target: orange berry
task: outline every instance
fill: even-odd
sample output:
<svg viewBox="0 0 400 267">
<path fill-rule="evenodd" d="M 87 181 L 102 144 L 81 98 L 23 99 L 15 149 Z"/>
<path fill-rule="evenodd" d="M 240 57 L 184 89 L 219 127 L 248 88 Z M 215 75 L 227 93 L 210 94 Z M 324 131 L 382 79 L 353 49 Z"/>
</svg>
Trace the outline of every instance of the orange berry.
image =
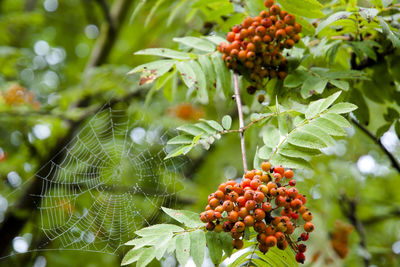
<svg viewBox="0 0 400 267">
<path fill-rule="evenodd" d="M 240 250 L 243 246 L 243 241 L 239 239 L 233 239 L 232 242 L 233 247 L 238 250 Z"/>
<path fill-rule="evenodd" d="M 295 33 L 294 28 L 293 26 L 287 26 L 286 28 L 285 26 L 285 30 L 286 34 L 290 37 L 293 37 Z"/>
<path fill-rule="evenodd" d="M 228 217 L 227 218 L 229 221 L 234 223 L 238 221 L 239 217 L 239 216 L 238 212 L 234 211 L 232 211 L 228 213 Z"/>
<path fill-rule="evenodd" d="M 261 233 L 265 232 L 266 228 L 266 226 L 264 222 L 260 220 L 257 221 L 255 222 L 253 228 L 254 226 L 254 229 L 256 232 Z M 257 218 L 255 219 L 257 220 Z"/>
<path fill-rule="evenodd" d="M 239 183 L 235 185 L 234 185 L 233 189 L 236 193 L 241 194 L 243 193 L 243 188 L 241 184 Z"/>
<path fill-rule="evenodd" d="M 268 226 L 265 231 L 266 236 L 273 235 L 275 234 L 275 230 L 272 226 Z"/>
<path fill-rule="evenodd" d="M 283 20 L 280 20 L 275 23 L 275 27 L 278 29 L 285 29 L 286 24 L 285 23 Z"/>
<path fill-rule="evenodd" d="M 223 231 L 223 225 L 222 224 L 219 224 L 215 225 L 214 231 L 218 233 L 219 233 Z"/>
<path fill-rule="evenodd" d="M 246 207 L 242 207 L 242 209 L 241 207 L 238 213 L 239 217 L 243 219 L 245 217 L 248 215 L 248 211 Z"/>
<path fill-rule="evenodd" d="M 267 237 L 265 241 L 265 244 L 269 247 L 273 247 L 277 244 L 277 240 L 275 236 L 271 235 Z"/>
<path fill-rule="evenodd" d="M 253 179 L 250 184 L 250 187 L 254 190 L 256 190 L 257 189 L 260 184 L 261 186 L 261 181 L 257 179 Z"/>
<path fill-rule="evenodd" d="M 233 32 L 229 32 L 227 35 L 226 39 L 230 42 L 232 43 L 235 39 L 236 34 Z"/>
<path fill-rule="evenodd" d="M 294 25 L 294 29 L 295 33 L 300 33 L 302 31 L 302 27 L 301 24 L 300 24 L 296 22 Z"/>
<path fill-rule="evenodd" d="M 216 218 L 214 216 L 214 212 L 213 210 L 209 210 L 207 211 L 206 212 L 206 216 L 208 221 L 212 221 Z"/>
<path fill-rule="evenodd" d="M 238 239 L 242 236 L 243 232 L 241 232 L 237 231 L 234 227 L 230 232 L 231 235 L 233 239 Z"/>
<path fill-rule="evenodd" d="M 294 40 L 290 39 L 286 39 L 288 40 L 285 40 L 284 44 L 285 48 L 289 49 L 293 48 L 293 47 L 295 44 Z"/>
<path fill-rule="evenodd" d="M 215 224 L 212 222 L 208 222 L 207 226 L 206 224 L 206 229 L 209 231 L 213 231 L 215 227 Z"/>
<path fill-rule="evenodd" d="M 294 25 L 295 23 L 295 16 L 292 14 L 287 14 L 284 18 L 284 22 L 289 25 Z"/>
<path fill-rule="evenodd" d="M 288 244 L 289 243 L 285 240 L 282 242 L 278 242 L 277 244 L 277 248 L 281 250 L 285 250 L 287 248 Z"/>
<path fill-rule="evenodd" d="M 311 222 L 306 222 L 304 226 L 304 230 L 307 232 L 312 232 L 314 229 L 314 224 Z"/>
<path fill-rule="evenodd" d="M 258 221 L 260 221 L 264 219 L 265 217 L 265 212 L 261 209 L 259 208 L 255 210 L 254 213 L 254 218 Z"/>
<path fill-rule="evenodd" d="M 214 210 L 216 212 L 222 213 L 224 210 L 223 206 L 221 205 L 217 206 Z"/>
<path fill-rule="evenodd" d="M 271 163 L 269 162 L 263 162 L 261 165 L 262 170 L 266 172 L 268 172 L 271 168 Z"/>
<path fill-rule="evenodd" d="M 278 29 L 275 34 L 275 37 L 279 40 L 281 40 L 285 38 L 286 37 L 286 33 L 284 29 Z"/>
<path fill-rule="evenodd" d="M 282 241 L 286 240 L 285 235 L 281 232 L 276 232 L 274 236 L 275 236 L 278 242 L 282 242 Z"/>
<path fill-rule="evenodd" d="M 218 190 L 214 193 L 214 197 L 217 199 L 222 200 L 224 197 L 225 196 L 223 191 L 219 190 Z"/>
<path fill-rule="evenodd" d="M 231 201 L 236 202 L 236 201 L 239 196 L 239 194 L 237 192 L 233 191 L 229 193 L 229 197 Z"/>
<path fill-rule="evenodd" d="M 244 196 L 240 196 L 239 198 L 238 196 L 237 203 L 238 203 L 240 207 L 244 207 L 247 200 Z"/>
<path fill-rule="evenodd" d="M 261 203 L 263 202 L 265 197 L 264 193 L 260 192 L 261 191 L 256 191 L 254 195 L 254 199 L 257 203 Z"/>
<path fill-rule="evenodd" d="M 258 26 L 256 29 L 256 34 L 260 36 L 264 36 L 266 32 L 266 28 L 263 26 Z"/>
<path fill-rule="evenodd" d="M 262 205 L 262 209 L 266 212 L 271 212 L 272 208 L 272 207 L 271 203 L 267 202 L 264 202 Z"/>
<path fill-rule="evenodd" d="M 290 204 L 290 205 L 293 210 L 297 210 L 301 208 L 302 207 L 302 203 L 299 199 L 295 199 L 291 201 Z"/>
<path fill-rule="evenodd" d="M 271 27 L 273 23 L 271 19 L 267 17 L 268 18 L 263 19 L 261 22 L 262 25 L 267 28 Z"/>
<path fill-rule="evenodd" d="M 274 2 L 274 0 L 265 0 L 264 3 L 265 7 L 270 8 L 273 6 Z"/>
<path fill-rule="evenodd" d="M 253 200 L 248 200 L 245 205 L 245 208 L 249 211 L 254 210 L 256 206 L 256 202 Z"/>
<path fill-rule="evenodd" d="M 268 252 L 269 248 L 265 243 L 259 243 L 258 246 L 258 248 L 260 251 L 261 252 L 264 254 Z"/>
<path fill-rule="evenodd" d="M 253 216 L 249 215 L 247 215 L 244 219 L 243 221 L 246 226 L 253 226 L 254 222 L 255 221 Z"/>
<path fill-rule="evenodd" d="M 239 221 L 234 224 L 234 228 L 232 229 L 235 229 L 239 232 L 243 232 L 245 229 L 245 223 L 243 222 Z"/>
<path fill-rule="evenodd" d="M 280 182 L 281 178 L 282 180 L 282 175 L 279 173 L 274 173 L 273 176 L 275 180 L 275 182 L 278 182 L 276 183 Z"/>
<path fill-rule="evenodd" d="M 242 23 L 242 25 L 244 28 L 248 28 L 253 22 L 253 19 L 250 17 L 248 17 L 244 19 Z"/>
<path fill-rule="evenodd" d="M 293 188 L 288 189 L 287 192 L 288 196 L 292 198 L 296 198 L 298 195 L 298 191 L 297 189 L 293 187 Z"/>
<path fill-rule="evenodd" d="M 228 212 L 232 211 L 234 207 L 233 202 L 229 200 L 226 200 L 223 204 L 224 210 Z"/>
<path fill-rule="evenodd" d="M 295 43 L 298 43 L 300 40 L 300 36 L 297 34 L 295 34 L 292 38 Z"/>
<path fill-rule="evenodd" d="M 285 170 L 283 166 L 277 166 L 274 168 L 274 172 L 277 173 L 281 173 L 279 174 L 283 175 Z"/>
<path fill-rule="evenodd" d="M 226 223 L 225 221 L 223 225 L 223 229 L 225 232 L 229 232 L 231 231 L 233 227 L 233 223 L 228 221 Z"/>
<path fill-rule="evenodd" d="M 243 179 L 241 183 L 243 188 L 250 187 L 250 184 L 251 180 L 247 178 Z"/>
<path fill-rule="evenodd" d="M 275 4 L 276 5 L 274 5 L 270 7 L 270 11 L 272 15 L 279 15 L 281 10 L 280 11 L 280 6 Z"/>
<path fill-rule="evenodd" d="M 250 190 L 246 190 L 244 194 L 245 199 L 249 200 L 253 200 L 254 196 L 254 192 L 255 193 L 253 190 L 249 189 Z"/>
<path fill-rule="evenodd" d="M 200 214 L 200 220 L 205 223 L 208 222 L 208 219 L 205 212 L 204 212 Z"/>
<path fill-rule="evenodd" d="M 308 212 L 303 213 L 302 216 L 303 220 L 307 222 L 311 221 L 313 217 L 311 212 L 308 211 Z"/>
</svg>

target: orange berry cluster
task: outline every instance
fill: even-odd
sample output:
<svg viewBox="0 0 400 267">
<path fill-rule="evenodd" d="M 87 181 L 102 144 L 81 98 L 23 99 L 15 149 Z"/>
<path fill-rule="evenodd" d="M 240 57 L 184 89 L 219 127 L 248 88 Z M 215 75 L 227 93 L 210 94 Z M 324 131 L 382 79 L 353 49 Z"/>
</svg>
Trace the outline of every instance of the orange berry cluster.
<svg viewBox="0 0 400 267">
<path fill-rule="evenodd" d="M 223 54 L 223 58 L 228 68 L 232 69 L 236 72 L 243 75 L 251 81 L 261 84 L 264 78 L 273 78 L 278 77 L 283 80 L 287 75 L 287 59 L 281 54 L 284 48 L 291 49 L 300 39 L 299 33 L 302 29 L 301 25 L 297 23 L 294 15 L 282 10 L 279 5 L 275 4 L 273 0 L 266 0 L 264 3 L 268 10 L 264 10 L 260 12 L 259 16 L 245 18 L 240 25 L 234 26 L 225 39 L 230 43 L 224 42 L 219 43 L 218 50 Z"/>
<path fill-rule="evenodd" d="M 255 170 L 247 171 L 240 183 L 231 180 L 221 184 L 216 192 L 209 195 L 207 205 L 204 212 L 200 214 L 200 219 L 207 224 L 206 229 L 210 231 L 214 231 L 218 233 L 223 231 L 230 232 L 233 239 L 232 244 L 234 248 L 239 249 L 243 248 L 243 238 L 246 227 L 252 227 L 257 234 L 258 248 L 264 254 L 272 247 L 276 246 L 283 251 L 289 245 L 297 252 L 296 260 L 304 264 L 306 245 L 299 243 L 308 240 L 310 232 L 314 231 L 314 226 L 312 222 L 312 214 L 304 205 L 306 202 L 306 197 L 298 192 L 298 190 L 294 187 L 296 183 L 293 177 L 293 171 L 289 169 L 285 170 L 282 166 L 277 166 L 273 168 L 269 162 L 263 162 L 261 166 L 262 170 Z M 303 227 L 304 231 L 297 240 L 292 240 L 291 237 L 297 227 Z M 300 225 L 299 218 L 301 217 L 305 225 Z"/>
<path fill-rule="evenodd" d="M 23 105 L 29 105 L 36 109 L 40 108 L 40 103 L 34 99 L 35 97 L 34 93 L 30 91 L 18 84 L 12 84 L 8 89 L 7 91 L 0 95 L 8 105 L 16 106 Z"/>
</svg>

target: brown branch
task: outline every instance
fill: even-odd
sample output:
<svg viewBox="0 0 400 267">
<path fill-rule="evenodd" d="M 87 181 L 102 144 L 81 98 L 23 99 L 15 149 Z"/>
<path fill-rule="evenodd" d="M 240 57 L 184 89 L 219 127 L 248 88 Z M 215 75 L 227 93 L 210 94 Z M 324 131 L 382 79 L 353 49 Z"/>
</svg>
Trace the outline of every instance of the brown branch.
<svg viewBox="0 0 400 267">
<path fill-rule="evenodd" d="M 0 235 L 2 240 L 0 243 L 0 257 L 7 255 L 9 248 L 14 237 L 20 233 L 30 218 L 37 205 L 40 205 L 41 198 L 31 197 L 40 195 L 42 184 L 42 179 L 34 179 L 32 182 L 17 201 L 13 209 L 9 209 L 5 215 L 5 219 L 0 226 Z M 118 0 L 112 7 L 111 15 L 114 22 L 115 28 L 112 32 L 109 26 L 101 29 L 101 38 L 98 39 L 87 66 L 86 71 L 105 62 L 107 56 L 110 52 L 112 47 L 115 42 L 120 25 L 124 19 L 129 6 L 133 2 L 128 0 Z M 84 114 L 79 120 L 73 121 L 69 121 L 69 129 L 66 135 L 62 137 L 57 141 L 56 146 L 49 150 L 49 155 L 41 160 L 39 166 L 44 166 L 35 173 L 40 177 L 45 177 L 50 173 L 51 164 L 47 163 L 51 161 L 58 162 L 62 160 L 64 155 L 60 151 L 72 141 L 76 132 L 87 118 L 91 115 L 92 112 Z M 120 99 L 115 99 L 110 102 L 110 107 L 114 104 L 134 97 L 140 94 L 140 90 Z M 78 103 L 78 107 L 87 107 L 90 99 Z M 49 180 L 54 177 L 48 177 Z"/>
<path fill-rule="evenodd" d="M 247 164 L 246 150 L 245 143 L 244 132 L 243 127 L 244 129 L 244 123 L 242 107 L 241 99 L 240 94 L 240 89 L 238 79 L 238 75 L 234 73 L 234 89 L 235 95 L 234 93 L 234 98 L 237 104 L 238 113 L 239 121 L 240 136 L 241 142 L 241 148 L 243 164 L 244 172 L 248 171 Z"/>
<path fill-rule="evenodd" d="M 364 249 L 366 253 L 368 253 L 367 246 L 365 231 L 363 224 L 357 216 L 357 200 L 353 198 L 354 199 L 350 199 L 345 193 L 341 193 L 340 202 L 340 206 L 344 214 L 354 227 L 358 233 L 360 237 L 360 240 L 359 245 Z M 363 258 L 365 266 L 368 267 L 370 264 L 370 256 L 368 255 L 362 255 Z"/>
<path fill-rule="evenodd" d="M 117 38 L 120 27 L 125 18 L 129 8 L 129 5 L 133 2 L 129 0 L 119 0 L 114 3 L 111 9 L 109 17 L 109 21 L 103 23 L 101 27 L 101 31 L 97 41 L 94 46 L 91 56 L 85 68 L 85 72 L 92 68 L 100 65 L 106 61 L 109 54 Z"/>
<path fill-rule="evenodd" d="M 389 158 L 394 169 L 395 168 L 400 174 L 400 166 L 398 162 L 392 153 L 389 152 L 382 143 L 380 139 L 381 138 L 378 138 L 373 134 L 364 126 L 359 123 L 356 119 L 352 118 L 351 117 L 351 122 L 355 125 L 379 146 L 381 149 Z"/>
</svg>

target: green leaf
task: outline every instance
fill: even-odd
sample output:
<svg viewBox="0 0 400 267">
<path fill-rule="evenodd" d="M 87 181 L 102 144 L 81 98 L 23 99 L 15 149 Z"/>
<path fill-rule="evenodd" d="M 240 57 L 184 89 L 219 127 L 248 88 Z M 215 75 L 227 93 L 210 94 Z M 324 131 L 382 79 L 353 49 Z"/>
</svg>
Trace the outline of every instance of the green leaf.
<svg viewBox="0 0 400 267">
<path fill-rule="evenodd" d="M 173 235 L 171 234 L 165 238 L 160 242 L 154 246 L 155 252 L 155 256 L 157 260 L 159 260 L 163 257 L 167 250 L 171 240 L 173 240 Z"/>
<path fill-rule="evenodd" d="M 191 144 L 192 142 L 193 137 L 192 137 L 185 135 L 179 135 L 175 137 L 169 140 L 168 140 L 167 144 Z"/>
<path fill-rule="evenodd" d="M 391 123 L 387 123 L 385 124 L 379 128 L 378 129 L 376 132 L 376 138 L 381 138 L 383 134 L 387 132 L 390 128 L 392 124 Z"/>
<path fill-rule="evenodd" d="M 192 58 L 194 55 L 187 53 L 174 50 L 166 48 L 147 48 L 149 49 L 145 49 L 135 52 L 135 55 L 151 55 L 164 57 L 168 58 L 184 60 L 188 60 Z"/>
<path fill-rule="evenodd" d="M 186 226 L 189 227 L 197 227 L 202 226 L 205 224 L 199 219 L 199 214 L 191 211 L 183 210 L 175 210 L 164 207 L 162 207 L 162 210 L 168 215 L 172 218 L 182 223 Z"/>
<path fill-rule="evenodd" d="M 174 149 L 170 152 L 168 154 L 164 159 L 164 160 L 184 154 L 184 155 L 188 153 L 193 147 L 192 145 L 188 145 L 184 146 L 181 146 Z"/>
<path fill-rule="evenodd" d="M 135 246 L 135 249 L 138 249 L 147 246 L 153 246 L 161 242 L 166 237 L 171 233 L 162 234 L 160 233 L 157 235 L 151 235 L 140 238 L 136 238 L 127 242 L 125 245 L 128 245 Z"/>
<path fill-rule="evenodd" d="M 144 248 L 143 251 L 140 256 L 137 262 L 137 266 L 142 266 L 144 267 L 148 265 L 155 257 L 155 252 L 154 248 Z"/>
<path fill-rule="evenodd" d="M 217 75 L 217 90 L 222 91 L 227 98 L 230 97 L 229 94 L 231 91 L 231 74 L 224 62 L 220 53 L 216 52 L 218 53 L 213 53 L 211 57 L 214 65 L 214 69 Z"/>
<path fill-rule="evenodd" d="M 220 241 L 217 235 L 219 235 L 217 233 L 212 231 L 208 231 L 206 234 L 206 238 L 207 244 L 212 262 L 217 266 L 218 266 L 221 260 L 222 256 L 222 246 Z"/>
<path fill-rule="evenodd" d="M 391 41 L 394 47 L 399 48 L 400 46 L 400 40 L 398 36 L 392 31 L 390 27 L 383 19 L 384 18 L 378 17 L 379 20 L 382 27 L 383 32 Z"/>
<path fill-rule="evenodd" d="M 188 36 L 190 37 L 174 38 L 173 37 L 173 41 L 177 42 L 196 49 L 207 52 L 211 52 L 215 51 L 215 45 L 207 40 L 195 37 L 192 37 Z"/>
<path fill-rule="evenodd" d="M 226 42 L 226 39 L 222 37 L 218 36 L 207 36 L 206 39 L 210 41 L 216 45 L 218 45 L 222 42 Z"/>
<path fill-rule="evenodd" d="M 291 157 L 286 156 L 278 153 L 276 153 L 271 159 L 271 164 L 277 166 L 281 165 L 289 168 L 304 169 L 312 168 L 311 167 L 311 165 L 305 160 L 301 158 Z"/>
<path fill-rule="evenodd" d="M 197 61 L 191 60 L 193 61 L 189 61 L 194 72 L 196 77 L 196 79 L 194 83 L 194 89 L 195 89 L 197 93 L 197 97 L 200 103 L 204 104 L 208 104 L 209 99 L 208 96 L 207 86 L 205 73 L 203 71 L 200 65 Z"/>
<path fill-rule="evenodd" d="M 343 91 L 348 91 L 349 87 L 349 83 L 347 81 L 337 80 L 329 80 L 329 84 L 330 83 L 340 89 L 345 90 Z"/>
<path fill-rule="evenodd" d="M 310 76 L 312 76 L 306 71 L 297 69 L 295 70 L 285 78 L 284 82 L 284 86 L 290 88 L 294 88 L 298 87 Z"/>
<path fill-rule="evenodd" d="M 200 230 L 193 231 L 189 233 L 190 237 L 191 247 L 191 255 L 196 266 L 201 267 L 204 259 L 205 250 L 206 246 L 206 241 L 205 234 L 203 230 L 199 229 Z"/>
<path fill-rule="evenodd" d="M 339 96 L 341 93 L 341 91 L 339 91 L 326 98 L 311 102 L 308 108 L 305 113 L 306 118 L 309 119 L 310 119 L 316 116 L 327 109 Z"/>
<path fill-rule="evenodd" d="M 198 60 L 205 75 L 207 83 L 207 88 L 210 90 L 214 90 L 216 85 L 216 75 L 213 66 L 213 64 L 209 56 L 204 55 L 200 55 L 198 59 Z"/>
<path fill-rule="evenodd" d="M 346 119 L 342 116 L 335 113 L 327 113 L 322 115 L 321 114 L 321 118 L 323 118 L 327 119 L 336 124 L 340 126 L 341 127 L 351 127 L 351 125 L 348 121 L 347 119 Z"/>
<path fill-rule="evenodd" d="M 222 126 L 227 130 L 229 130 L 231 128 L 232 120 L 231 116 L 227 115 L 225 115 L 222 119 Z"/>
<path fill-rule="evenodd" d="M 233 249 L 232 240 L 233 240 L 229 232 L 222 232 L 219 234 L 219 238 L 221 241 L 222 246 L 224 253 L 225 251 L 226 256 L 229 257 L 232 255 Z"/>
<path fill-rule="evenodd" d="M 190 254 L 190 244 L 191 242 L 190 237 L 188 232 L 184 232 L 186 233 L 181 234 L 176 237 L 176 257 L 178 261 L 181 266 L 185 266 L 186 263 L 189 258 Z"/>
<path fill-rule="evenodd" d="M 204 130 L 191 124 L 185 124 L 187 125 L 183 125 L 177 128 L 177 130 L 182 131 L 194 136 L 198 136 L 198 135 L 206 133 Z"/>
<path fill-rule="evenodd" d="M 326 19 L 320 22 L 317 27 L 316 30 L 316 34 L 317 34 L 327 26 L 338 20 L 346 19 L 353 13 L 351 12 L 340 11 L 331 15 Z"/>
<path fill-rule="evenodd" d="M 320 18 L 325 16 L 323 12 L 320 10 L 324 7 L 316 0 L 304 0 L 300 1 L 294 0 L 279 0 L 278 2 L 282 5 L 283 9 L 284 9 L 289 12 L 299 16 L 311 18 Z"/>
<path fill-rule="evenodd" d="M 285 120 L 280 113 L 278 99 L 277 95 L 276 97 L 276 112 L 277 116 L 278 124 L 279 131 L 282 136 L 285 136 L 288 132 L 288 128 L 286 123 Z"/>
<path fill-rule="evenodd" d="M 184 229 L 176 225 L 170 224 L 156 224 L 158 225 L 154 225 L 144 228 L 142 228 L 134 233 L 140 236 L 150 236 L 159 235 L 162 233 L 171 233 L 184 231 Z M 128 242 L 127 245 L 129 245 Z"/>
<path fill-rule="evenodd" d="M 153 82 L 153 81 L 167 72 L 173 67 L 176 62 L 177 61 L 171 60 L 157 60 L 159 61 L 154 61 L 149 63 L 143 64 L 138 66 L 129 72 L 127 73 L 130 74 L 141 72 L 140 78 L 139 85 L 142 85 Z"/>
<path fill-rule="evenodd" d="M 322 130 L 330 135 L 337 136 L 345 136 L 346 134 L 346 132 L 342 129 L 338 123 L 328 119 L 329 118 L 324 118 L 320 117 L 310 122 L 310 125 L 312 125 L 316 126 Z"/>
<path fill-rule="evenodd" d="M 191 65 L 188 61 L 177 62 L 176 67 L 177 69 L 181 75 L 182 79 L 187 87 L 190 89 L 194 89 L 196 85 L 196 81 L 198 84 L 198 82 L 196 78 L 196 74 Z"/>
<path fill-rule="evenodd" d="M 263 141 L 266 146 L 271 148 L 275 148 L 279 143 L 280 139 L 280 135 L 278 130 L 274 127 L 270 126 L 267 126 L 263 131 Z"/>
<path fill-rule="evenodd" d="M 359 90 L 355 89 L 354 89 L 350 91 L 350 98 L 351 102 L 357 105 L 358 109 L 354 111 L 354 114 L 359 121 L 360 121 L 362 125 L 368 125 L 370 120 L 369 108 L 363 95 Z"/>
<path fill-rule="evenodd" d="M 262 159 L 269 159 L 271 156 L 273 152 L 273 149 L 275 148 L 272 148 L 266 145 L 265 145 L 261 147 L 258 152 L 258 156 Z"/>
<path fill-rule="evenodd" d="M 343 103 L 338 103 L 332 106 L 328 111 L 328 113 L 332 113 L 341 114 L 352 112 L 352 111 L 357 109 L 357 106 L 353 104 L 345 102 L 341 102 Z"/>
<path fill-rule="evenodd" d="M 311 76 L 307 78 L 303 84 L 301 90 L 301 94 L 303 98 L 307 98 L 311 96 L 315 93 L 317 93 L 321 94 L 324 90 L 329 80 L 315 76 Z"/>
<path fill-rule="evenodd" d="M 315 156 L 321 154 L 320 150 L 304 147 L 296 146 L 287 142 L 284 143 L 284 144 L 279 147 L 279 154 L 283 155 L 284 156 L 295 157 L 299 157 L 301 158 Z"/>
<path fill-rule="evenodd" d="M 300 128 L 299 130 L 303 132 L 306 132 L 315 136 L 316 136 L 326 144 L 327 146 L 334 145 L 334 140 L 326 131 L 326 130 L 316 126 L 311 123 L 309 123 Z"/>
<path fill-rule="evenodd" d="M 144 25 L 144 27 L 147 27 L 152 20 L 153 16 L 157 10 L 160 6 L 165 0 L 157 0 L 156 2 L 152 4 L 152 7 L 149 13 L 147 14 L 146 15 L 146 19 Z"/>
<path fill-rule="evenodd" d="M 126 254 L 122 260 L 121 265 L 127 265 L 137 261 L 140 257 L 141 255 L 144 251 L 144 249 L 138 249 L 132 248 L 134 249 L 129 250 L 127 254 Z"/>
<path fill-rule="evenodd" d="M 201 123 L 196 123 L 195 126 L 203 130 L 206 134 L 207 135 L 213 135 L 218 132 L 217 131 L 206 123 L 204 122 L 199 122 Z"/>
<path fill-rule="evenodd" d="M 213 128 L 220 132 L 222 132 L 224 130 L 222 126 L 217 122 L 213 120 L 208 120 L 200 119 L 200 120 L 205 122 L 211 126 Z"/>
<path fill-rule="evenodd" d="M 287 139 L 288 142 L 294 145 L 304 147 L 318 149 L 322 148 L 327 147 L 326 143 L 322 140 L 316 135 L 318 133 L 310 133 L 298 130 L 296 130 L 296 131 L 290 134 L 289 135 Z"/>
</svg>

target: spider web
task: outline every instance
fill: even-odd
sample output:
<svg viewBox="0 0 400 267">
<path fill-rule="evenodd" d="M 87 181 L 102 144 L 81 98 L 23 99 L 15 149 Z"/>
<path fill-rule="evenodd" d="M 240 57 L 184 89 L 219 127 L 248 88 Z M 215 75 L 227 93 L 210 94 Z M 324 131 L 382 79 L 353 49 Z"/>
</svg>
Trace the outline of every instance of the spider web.
<svg viewBox="0 0 400 267">
<path fill-rule="evenodd" d="M 145 126 L 141 117 L 136 114 L 127 115 L 127 111 L 106 107 L 91 118 L 69 144 L 60 151 L 64 156 L 59 163 L 51 161 L 44 166 L 50 170 L 45 177 L 35 175 L 35 179 L 41 179 L 42 183 L 41 193 L 37 196 L 42 201 L 38 207 L 40 213 L 41 229 L 51 243 L 61 249 L 73 249 L 112 253 L 117 253 L 118 249 L 127 241 L 133 238 L 135 231 L 150 224 L 159 218 L 161 206 L 173 206 L 176 200 L 177 186 L 182 178 L 181 171 L 185 162 L 184 158 L 164 160 L 166 153 L 165 144 L 172 132 L 164 132 L 163 126 L 155 125 Z"/>
</svg>

